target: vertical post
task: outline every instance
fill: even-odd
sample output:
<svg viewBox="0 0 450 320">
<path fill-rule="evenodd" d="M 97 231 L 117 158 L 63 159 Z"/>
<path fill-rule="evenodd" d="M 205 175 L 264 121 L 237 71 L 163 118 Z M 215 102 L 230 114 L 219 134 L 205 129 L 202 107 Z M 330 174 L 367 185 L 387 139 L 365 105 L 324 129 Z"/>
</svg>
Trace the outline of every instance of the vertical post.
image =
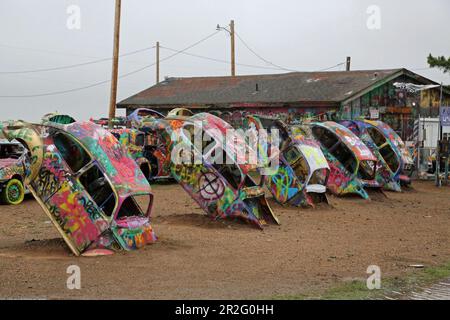
<svg viewBox="0 0 450 320">
<path fill-rule="evenodd" d="M 441 82 L 440 93 L 439 114 L 438 139 L 436 154 L 436 186 L 440 187 L 441 186 L 440 173 L 441 168 L 440 167 L 441 156 L 440 153 L 440 141 L 442 140 L 443 134 L 443 130 L 441 120 L 442 97 L 443 91 L 442 93 L 443 88 L 443 84 Z"/>
<path fill-rule="evenodd" d="M 350 71 L 351 67 L 351 57 L 347 57 L 346 60 L 346 71 Z"/>
<path fill-rule="evenodd" d="M 119 46 L 120 30 L 120 24 L 121 4 L 121 0 L 115 0 L 115 12 L 114 33 L 113 56 L 112 66 L 111 87 L 110 95 L 109 114 L 109 127 L 111 128 L 113 125 L 112 121 L 115 116 L 116 108 L 117 91 L 118 69 Z"/>
<path fill-rule="evenodd" d="M 440 132 L 439 139 L 442 140 L 443 138 L 443 130 L 442 123 L 440 118 L 441 110 L 443 102 L 443 84 L 441 81 L 440 91 L 440 95 L 439 112 L 439 116 L 440 122 L 439 120 L 440 128 Z"/>
<path fill-rule="evenodd" d="M 156 83 L 157 85 L 160 81 L 160 45 L 159 40 L 156 44 Z"/>
<path fill-rule="evenodd" d="M 231 76 L 235 76 L 236 75 L 235 60 L 235 27 L 234 20 L 231 20 L 230 25 L 231 46 Z"/>
</svg>

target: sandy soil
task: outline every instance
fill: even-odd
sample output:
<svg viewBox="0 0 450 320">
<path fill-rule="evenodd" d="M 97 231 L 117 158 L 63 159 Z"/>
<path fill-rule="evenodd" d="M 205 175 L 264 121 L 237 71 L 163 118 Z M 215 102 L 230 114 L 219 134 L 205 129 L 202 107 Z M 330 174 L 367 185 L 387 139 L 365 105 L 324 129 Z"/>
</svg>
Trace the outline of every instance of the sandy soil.
<svg viewBox="0 0 450 320">
<path fill-rule="evenodd" d="M 182 189 L 176 184 L 154 185 L 155 201 L 153 225 L 160 239 L 157 243 L 138 251 L 118 253 L 112 256 L 90 258 L 73 256 L 36 202 L 29 197 L 21 206 L 0 206 L 0 298 L 95 298 L 190 299 L 269 298 L 279 295 L 319 292 L 341 281 L 365 278 L 367 266 L 374 264 L 380 266 L 384 276 L 400 275 L 410 271 L 410 264 L 434 265 L 450 261 L 450 187 L 438 189 L 430 182 L 416 182 L 413 189 L 403 193 L 387 193 L 387 197 L 375 195 L 371 202 L 356 198 L 330 198 L 331 205 L 309 210 L 280 206 L 271 201 L 272 207 L 281 220 L 282 226 L 271 225 L 262 231 L 241 223 L 210 221 Z M 81 290 L 67 290 L 67 267 L 73 263 L 81 267 Z"/>
</svg>

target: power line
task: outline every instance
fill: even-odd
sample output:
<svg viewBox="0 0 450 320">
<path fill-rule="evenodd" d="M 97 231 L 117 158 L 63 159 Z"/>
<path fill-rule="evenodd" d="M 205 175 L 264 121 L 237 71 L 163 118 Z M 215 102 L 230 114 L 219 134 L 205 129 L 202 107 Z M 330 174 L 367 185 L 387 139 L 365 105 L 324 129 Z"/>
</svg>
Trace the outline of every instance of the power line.
<svg viewBox="0 0 450 320">
<path fill-rule="evenodd" d="M 341 62 L 343 63 L 339 63 L 330 67 L 329 67 L 322 69 L 316 71 L 326 71 L 337 67 L 345 64 L 345 62 Z"/>
<path fill-rule="evenodd" d="M 167 47 L 161 45 L 160 47 L 167 50 L 181 53 L 185 55 L 194 57 L 220 63 L 228 64 L 232 63 L 229 61 L 205 56 L 191 53 L 187 52 L 182 52 L 176 49 Z M 273 67 L 263 66 L 248 64 L 236 63 L 236 65 L 252 68 L 271 70 L 275 70 L 277 71 L 282 70 L 286 71 L 287 70 L 283 68 Z M 329 70 L 342 65 L 346 63 L 344 62 L 326 68 L 317 70 L 318 71 L 324 71 Z"/>
<path fill-rule="evenodd" d="M 247 44 L 240 35 L 236 32 L 235 33 L 240 41 L 243 43 L 246 48 L 258 58 L 264 62 L 273 66 L 277 68 L 282 70 L 296 72 L 300 72 L 297 70 L 291 69 L 280 66 L 271 62 L 264 58 L 260 55 Z"/>
<path fill-rule="evenodd" d="M 76 64 L 68 65 L 64 66 L 47 68 L 37 69 L 28 70 L 16 71 L 0 71 L 0 74 L 17 74 L 34 73 L 43 72 L 54 71 L 58 70 L 69 69 L 77 67 L 89 65 L 102 62 L 108 61 L 112 59 L 111 57 L 107 58 L 104 58 Z M 151 46 L 130 52 L 120 55 L 120 57 L 123 57 L 131 55 L 145 51 L 155 48 L 155 46 Z"/>
<path fill-rule="evenodd" d="M 200 55 L 187 52 L 180 52 L 179 50 L 167 47 L 161 45 L 160 47 L 162 48 L 170 51 L 182 53 L 182 54 L 198 58 L 226 64 L 230 64 L 231 62 L 227 60 L 223 60 Z M 247 64 L 240 63 L 236 63 L 236 65 L 253 68 L 257 68 L 271 70 L 285 70 L 283 69 L 272 67 L 262 66 Z"/>
<path fill-rule="evenodd" d="M 110 82 L 112 80 L 106 80 L 98 82 L 92 84 L 80 87 L 64 90 L 45 93 L 38 94 L 22 95 L 0 95 L 0 98 L 28 98 L 48 96 L 56 95 L 74 92 L 83 90 L 102 85 Z M 162 62 L 170 59 L 177 55 L 194 47 L 198 45 L 212 37 L 220 31 L 217 31 L 200 40 L 182 50 L 164 58 L 159 61 Z M 144 70 L 151 67 L 157 63 L 150 64 L 130 72 L 124 74 L 118 77 L 120 79 L 124 78 Z"/>
</svg>

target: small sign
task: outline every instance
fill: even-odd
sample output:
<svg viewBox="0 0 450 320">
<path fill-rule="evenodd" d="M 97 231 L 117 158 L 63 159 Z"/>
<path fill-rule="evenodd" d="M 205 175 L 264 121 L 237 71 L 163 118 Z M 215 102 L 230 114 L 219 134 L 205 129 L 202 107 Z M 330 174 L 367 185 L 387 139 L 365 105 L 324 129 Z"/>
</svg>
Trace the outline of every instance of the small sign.
<svg viewBox="0 0 450 320">
<path fill-rule="evenodd" d="M 450 107 L 446 106 L 448 107 L 441 107 L 440 110 L 440 125 L 443 126 L 450 126 Z"/>
<path fill-rule="evenodd" d="M 379 119 L 379 112 L 378 108 L 370 108 L 370 119 Z"/>
</svg>

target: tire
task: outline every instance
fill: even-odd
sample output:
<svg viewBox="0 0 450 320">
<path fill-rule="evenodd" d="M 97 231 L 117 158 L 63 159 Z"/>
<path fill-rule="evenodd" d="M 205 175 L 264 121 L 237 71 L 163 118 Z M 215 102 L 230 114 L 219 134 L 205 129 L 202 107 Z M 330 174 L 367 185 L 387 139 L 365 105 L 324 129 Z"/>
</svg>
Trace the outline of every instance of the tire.
<svg viewBox="0 0 450 320">
<path fill-rule="evenodd" d="M 3 189 L 1 193 L 1 199 L 4 204 L 13 205 L 17 205 L 21 203 L 23 201 L 25 192 L 24 191 L 24 187 L 21 181 L 17 179 L 11 179 L 5 184 Z"/>
</svg>

